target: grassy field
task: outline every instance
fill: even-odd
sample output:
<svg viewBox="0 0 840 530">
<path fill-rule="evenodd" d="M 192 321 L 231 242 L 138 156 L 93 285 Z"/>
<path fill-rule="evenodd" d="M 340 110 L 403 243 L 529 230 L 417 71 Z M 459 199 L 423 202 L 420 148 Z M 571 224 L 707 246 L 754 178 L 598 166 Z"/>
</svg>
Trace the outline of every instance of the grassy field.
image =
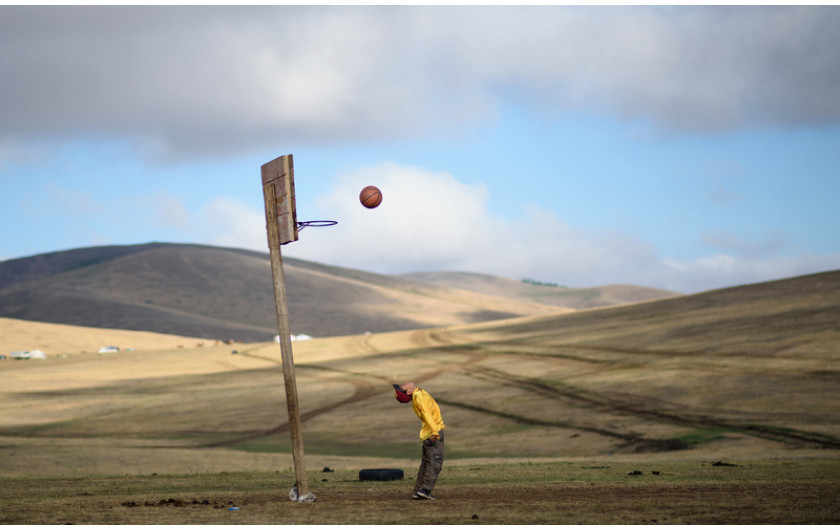
<svg viewBox="0 0 840 530">
<path fill-rule="evenodd" d="M 318 496 L 316 502 L 307 504 L 289 502 L 285 486 L 295 479 L 290 471 L 71 478 L 27 478 L 4 480 L 0 488 L 0 524 L 822 524 L 836 524 L 840 519 L 839 463 L 835 461 L 765 462 L 722 466 L 711 463 L 648 463 L 560 462 L 547 464 L 461 465 L 447 467 L 438 484 L 436 501 L 412 501 L 410 475 L 403 481 L 380 482 L 360 481 L 355 471 L 309 472 L 309 481 Z"/>
<path fill-rule="evenodd" d="M 137 350 L 106 355 L 68 351 L 43 361 L 1 361 L 0 463 L 2 523 L 346 523 L 627 523 L 836 524 L 840 502 L 840 369 L 840 274 L 831 274 L 628 306 L 433 329 L 327 338 L 293 343 L 310 487 L 319 497 L 314 505 L 291 504 L 286 495 L 294 482 L 280 356 L 277 344 L 188 344 L 182 337 L 145 345 L 136 337 Z M 394 401 L 390 383 L 413 380 L 438 398 L 447 425 L 446 464 L 439 483 L 435 508 L 408 498 L 419 458 L 418 422 L 410 408 Z M 401 468 L 407 480 L 388 483 L 358 482 L 358 470 L 365 468 Z M 69 336 L 92 334 L 92 330 L 64 330 Z"/>
</svg>

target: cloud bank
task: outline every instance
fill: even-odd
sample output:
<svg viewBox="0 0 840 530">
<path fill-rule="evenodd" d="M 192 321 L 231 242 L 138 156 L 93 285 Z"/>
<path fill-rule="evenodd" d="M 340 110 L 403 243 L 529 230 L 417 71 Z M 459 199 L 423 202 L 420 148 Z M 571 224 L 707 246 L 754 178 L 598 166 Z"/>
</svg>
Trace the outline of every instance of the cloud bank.
<svg viewBox="0 0 840 530">
<path fill-rule="evenodd" d="M 419 7 L 397 6 L 327 7 L 4 6 L 0 7 L 0 116 L 0 139 L 9 142 L 44 136 L 58 138 L 78 133 L 128 137 L 149 156 L 188 157 L 259 148 L 283 142 L 353 142 L 415 135 L 442 128 L 453 131 L 491 120 L 499 102 L 512 97 L 549 113 L 576 109 L 601 110 L 681 131 L 716 131 L 759 124 L 782 125 L 836 121 L 840 115 L 840 59 L 840 10 L 832 7 L 596 7 L 542 6 L 520 7 Z"/>
</svg>

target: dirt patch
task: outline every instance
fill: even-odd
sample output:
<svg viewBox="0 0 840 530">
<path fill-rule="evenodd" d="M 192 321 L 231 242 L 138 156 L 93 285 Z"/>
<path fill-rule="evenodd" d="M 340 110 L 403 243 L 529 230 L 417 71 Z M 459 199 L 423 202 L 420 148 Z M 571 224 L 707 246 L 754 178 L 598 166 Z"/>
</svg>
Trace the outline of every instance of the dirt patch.
<svg viewBox="0 0 840 530">
<path fill-rule="evenodd" d="M 837 502 L 840 486 L 834 485 L 827 488 L 813 484 L 790 484 L 783 488 L 770 484 L 748 483 L 724 484 L 704 484 L 644 483 L 635 482 L 628 484 L 585 484 L 577 483 L 530 485 L 447 486 L 436 490 L 437 501 L 417 501 L 410 498 L 410 485 L 403 484 L 393 487 L 360 487 L 353 485 L 319 494 L 317 501 L 305 507 L 288 501 L 283 502 L 275 495 L 244 496 L 225 501 L 176 498 L 152 502 L 134 499 L 122 501 L 109 515 L 121 523 L 131 523 L 138 512 L 147 511 L 141 518 L 147 520 L 162 516 L 171 521 L 188 520 L 198 522 L 220 521 L 218 510 L 237 508 L 236 521 L 243 524 L 281 523 L 286 524 L 497 524 L 834 524 L 840 515 Z M 161 508 L 183 508 L 181 515 Z"/>
<path fill-rule="evenodd" d="M 155 502 L 145 501 L 141 504 L 136 501 L 131 500 L 122 502 L 121 506 L 129 508 L 137 508 L 142 506 L 147 507 L 165 507 L 172 506 L 181 508 L 188 506 L 202 506 L 211 507 L 214 509 L 240 509 L 234 501 L 200 500 L 194 499 L 188 500 L 170 498 L 160 500 Z"/>
</svg>

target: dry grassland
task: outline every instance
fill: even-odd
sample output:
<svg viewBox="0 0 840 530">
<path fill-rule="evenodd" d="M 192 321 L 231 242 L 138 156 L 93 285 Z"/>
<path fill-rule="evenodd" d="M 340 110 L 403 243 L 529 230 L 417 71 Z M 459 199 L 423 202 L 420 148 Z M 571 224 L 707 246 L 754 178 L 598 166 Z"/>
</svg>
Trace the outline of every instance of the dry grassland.
<svg viewBox="0 0 840 530">
<path fill-rule="evenodd" d="M 0 317 L 0 354 L 8 354 L 13 351 L 42 350 L 47 356 L 68 355 L 87 352 L 96 352 L 103 346 L 114 345 L 123 349 L 130 348 L 141 350 L 169 349 L 182 347 L 193 348 L 200 344 L 209 345 L 215 342 L 205 339 L 185 337 L 140 331 L 104 329 L 20 320 Z"/>
<path fill-rule="evenodd" d="M 308 470 L 314 474 L 326 466 L 350 477 L 364 467 L 400 467 L 412 476 L 418 457 L 418 422 L 410 408 L 394 401 L 390 383 L 413 380 L 438 398 L 447 426 L 447 468 L 475 495 L 490 495 L 461 471 L 527 462 L 547 467 L 569 465 L 588 470 L 577 481 L 593 481 L 601 468 L 614 470 L 612 495 L 624 494 L 625 510 L 606 519 L 590 509 L 582 520 L 570 516 L 574 508 L 561 502 L 576 493 L 549 476 L 551 494 L 540 502 L 559 503 L 566 511 L 530 505 L 534 514 L 507 520 L 511 523 L 576 522 L 825 522 L 837 516 L 838 481 L 808 463 L 840 461 L 840 331 L 837 327 L 838 302 L 817 284 L 812 293 L 798 286 L 799 296 L 776 297 L 774 305 L 748 291 L 727 302 L 728 292 L 607 309 L 515 319 L 475 325 L 329 338 L 293 343 Z M 287 483 L 291 460 L 279 346 L 275 344 L 219 345 L 181 348 L 149 342 L 149 348 L 107 355 L 80 353 L 38 361 L 0 361 L 0 400 L 7 405 L 0 414 L 0 477 L 23 481 L 38 477 L 85 477 L 234 473 L 279 472 Z M 762 478 L 747 476 L 727 494 L 702 478 L 704 500 L 696 518 L 678 509 L 662 520 L 666 502 L 651 500 L 670 493 L 685 509 L 693 490 L 622 490 L 627 470 L 693 469 L 717 463 L 735 463 L 739 472 L 756 465 L 771 470 Z M 731 507 L 743 515 L 714 518 L 710 509 L 737 491 L 753 501 Z M 780 503 L 779 517 L 762 519 L 761 495 Z M 796 501 L 817 507 L 800 517 L 783 489 L 801 492 Z M 645 494 L 653 506 L 648 519 L 631 510 Z M 788 465 L 811 470 L 773 485 Z M 454 523 L 476 504 L 468 504 L 437 522 Z M 272 513 L 289 522 L 330 522 L 323 518 L 310 519 Z M 494 501 L 498 514 L 513 489 L 507 489 Z M 371 522 L 366 515 L 347 512 L 345 521 Z M 347 485 L 340 495 L 364 497 L 365 492 Z M 539 488 L 522 494 L 542 498 Z M 136 497 L 149 502 L 150 492 Z"/>
<path fill-rule="evenodd" d="M 513 334 L 487 325 L 319 339 L 293 343 L 308 459 L 312 467 L 409 466 L 415 460 L 417 421 L 410 409 L 393 401 L 389 383 L 411 379 L 433 392 L 443 407 L 448 428 L 447 451 L 449 461 L 475 462 L 568 459 L 695 460 L 812 457 L 837 454 L 839 402 L 833 377 L 807 377 L 821 366 L 813 357 L 785 359 L 782 368 L 767 359 L 751 356 L 665 355 L 656 352 L 566 344 L 563 331 Z M 106 473 L 172 473 L 284 468 L 290 465 L 280 354 L 276 343 L 130 351 L 106 355 L 83 353 L 40 361 L 6 361 L 1 364 L 4 402 L 16 404 L 0 414 L 0 456 L 5 476 Z M 531 326 L 539 319 L 518 319 L 505 324 Z"/>
</svg>

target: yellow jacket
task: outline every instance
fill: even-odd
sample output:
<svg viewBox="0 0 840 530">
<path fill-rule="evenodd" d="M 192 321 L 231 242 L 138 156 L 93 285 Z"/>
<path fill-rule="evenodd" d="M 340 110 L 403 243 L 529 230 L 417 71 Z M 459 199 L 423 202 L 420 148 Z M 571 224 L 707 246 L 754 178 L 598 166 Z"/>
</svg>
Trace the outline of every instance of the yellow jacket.
<svg viewBox="0 0 840 530">
<path fill-rule="evenodd" d="M 433 397 L 429 393 L 417 387 L 412 394 L 412 406 L 414 411 L 421 421 L 421 428 L 419 436 L 421 440 L 425 440 L 434 435 L 439 435 L 439 431 L 443 430 L 445 426 L 442 420 L 440 409 Z"/>
</svg>

